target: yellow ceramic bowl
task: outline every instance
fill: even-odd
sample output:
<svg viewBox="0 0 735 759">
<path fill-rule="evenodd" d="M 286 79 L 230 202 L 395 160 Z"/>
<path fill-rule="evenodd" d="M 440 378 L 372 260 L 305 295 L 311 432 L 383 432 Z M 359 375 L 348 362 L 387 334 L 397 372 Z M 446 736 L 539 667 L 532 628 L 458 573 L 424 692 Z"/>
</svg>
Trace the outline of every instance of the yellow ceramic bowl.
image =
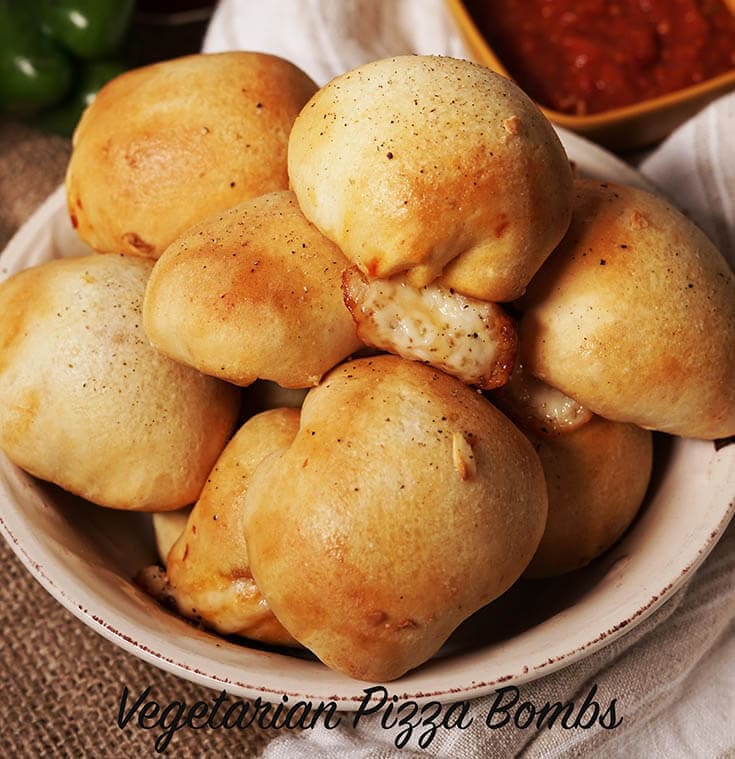
<svg viewBox="0 0 735 759">
<path fill-rule="evenodd" d="M 576 116 L 541 107 L 546 116 L 554 123 L 585 136 L 608 147 L 621 151 L 644 147 L 658 141 L 712 100 L 735 87 L 735 68 L 701 83 L 632 105 L 590 115 Z M 511 77 L 477 27 L 462 0 L 446 0 L 448 7 L 464 38 L 473 59 L 505 76 Z M 735 14 L 735 0 L 726 0 L 726 3 Z"/>
</svg>

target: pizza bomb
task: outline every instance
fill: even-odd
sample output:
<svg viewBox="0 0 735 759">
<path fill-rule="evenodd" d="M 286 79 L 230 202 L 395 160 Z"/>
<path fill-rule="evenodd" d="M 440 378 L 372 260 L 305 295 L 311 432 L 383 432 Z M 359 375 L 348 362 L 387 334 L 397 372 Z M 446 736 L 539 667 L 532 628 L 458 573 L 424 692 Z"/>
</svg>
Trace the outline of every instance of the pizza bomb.
<svg viewBox="0 0 735 759">
<path fill-rule="evenodd" d="M 144 326 L 151 343 L 173 359 L 244 387 L 259 379 L 271 380 L 288 389 L 316 386 L 323 374 L 362 346 L 342 297 L 341 276 L 347 263 L 341 251 L 304 218 L 292 193 L 283 190 L 246 201 L 201 223 L 176 240 L 157 262 L 147 287 L 144 306 Z"/>
<path fill-rule="evenodd" d="M 143 294 L 154 262 L 120 255 L 92 256 L 54 260 L 23 271 L 0 284 L 0 447 L 20 468 L 100 505 L 127 510 L 160 511 L 178 509 L 195 501 L 237 422 L 240 401 L 238 389 L 173 361 L 151 347 L 142 329 Z"/>
<path fill-rule="evenodd" d="M 577 180 L 574 216 L 565 239 L 534 278 L 521 302 L 520 341 L 521 360 L 528 371 L 601 417 L 683 436 L 710 439 L 735 435 L 735 277 L 724 258 L 700 229 L 664 200 L 642 190 L 589 180 Z"/>
<path fill-rule="evenodd" d="M 293 121 L 317 87 L 307 75 L 290 62 L 269 54 L 241 51 L 187 56 L 135 69 L 118 76 L 101 89 L 80 120 L 73 137 L 73 149 L 66 176 L 67 203 L 71 220 L 80 237 L 98 252 L 122 253 L 157 259 L 168 245 L 188 228 L 215 213 L 257 195 L 287 188 L 287 141 Z"/>
<path fill-rule="evenodd" d="M 487 400 L 455 378 L 421 364 L 387 355 L 347 362 L 333 370 L 305 399 L 298 431 L 287 449 L 264 460 L 254 473 L 245 499 L 244 520 L 245 536 L 252 575 L 277 617 L 293 636 L 329 666 L 354 678 L 381 682 L 394 679 L 432 657 L 462 620 L 504 592 L 522 573 L 535 552 L 546 524 L 547 496 L 541 464 L 530 442 Z"/>
</svg>

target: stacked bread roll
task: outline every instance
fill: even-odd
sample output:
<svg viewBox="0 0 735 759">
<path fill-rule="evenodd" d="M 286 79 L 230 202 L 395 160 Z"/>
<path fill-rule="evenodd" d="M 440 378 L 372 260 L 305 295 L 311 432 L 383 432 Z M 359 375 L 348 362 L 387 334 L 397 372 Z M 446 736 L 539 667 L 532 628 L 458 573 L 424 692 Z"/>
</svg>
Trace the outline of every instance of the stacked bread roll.
<svg viewBox="0 0 735 759">
<path fill-rule="evenodd" d="M 338 77 L 320 90 L 288 61 L 251 52 L 193 56 L 129 72 L 106 86 L 79 123 L 67 177 L 69 212 L 79 235 L 101 254 L 45 264 L 0 284 L 0 446 L 15 463 L 102 506 L 153 511 L 162 566 L 147 568 L 138 579 L 186 616 L 219 632 L 285 646 L 305 646 L 333 669 L 367 681 L 393 680 L 432 657 L 461 622 L 519 580 L 575 570 L 596 558 L 624 533 L 644 500 L 652 466 L 652 430 L 710 438 L 735 434 L 735 283 L 726 263 L 700 231 L 661 199 L 632 189 L 576 180 L 551 124 L 515 85 L 481 66 L 450 58 L 413 56 L 379 60 Z"/>
</svg>

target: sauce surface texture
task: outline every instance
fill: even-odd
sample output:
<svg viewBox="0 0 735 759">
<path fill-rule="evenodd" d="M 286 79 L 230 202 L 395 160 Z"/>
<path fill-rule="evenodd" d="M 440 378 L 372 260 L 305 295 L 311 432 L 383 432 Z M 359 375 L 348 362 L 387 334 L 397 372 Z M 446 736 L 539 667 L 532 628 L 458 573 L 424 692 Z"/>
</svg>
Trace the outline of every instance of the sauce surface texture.
<svg viewBox="0 0 735 759">
<path fill-rule="evenodd" d="M 512 77 L 537 102 L 561 112 L 579 115 L 601 112 L 628 105 L 696 84 L 735 67 L 735 17 L 722 0 L 467 0 L 466 5 L 474 21 Z"/>
</svg>

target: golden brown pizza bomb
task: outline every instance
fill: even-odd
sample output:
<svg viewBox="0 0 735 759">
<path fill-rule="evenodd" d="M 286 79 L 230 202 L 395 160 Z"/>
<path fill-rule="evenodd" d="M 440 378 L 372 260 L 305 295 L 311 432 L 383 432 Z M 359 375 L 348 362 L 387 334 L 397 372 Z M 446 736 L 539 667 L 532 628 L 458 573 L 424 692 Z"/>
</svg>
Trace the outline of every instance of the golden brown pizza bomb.
<svg viewBox="0 0 735 759">
<path fill-rule="evenodd" d="M 66 180 L 68 206 L 71 219 L 82 239 L 101 252 L 118 252 L 155 258 L 182 232 L 212 214 L 260 194 L 288 187 L 286 161 L 288 136 L 295 116 L 317 88 L 307 75 L 291 63 L 275 56 L 250 51 L 187 56 L 129 71 L 106 84 L 83 115 L 76 130 Z"/>
<path fill-rule="evenodd" d="M 443 284 L 464 294 L 493 302 L 516 299 L 567 229 L 571 211 L 572 174 L 565 152 L 554 130 L 534 104 L 515 84 L 480 65 L 448 57 L 403 56 L 372 62 L 340 76 L 318 91 L 297 117 L 289 141 L 288 161 L 290 182 L 304 212 L 367 276 L 384 278 L 404 271 L 412 284 L 420 288 L 440 277 Z"/>
<path fill-rule="evenodd" d="M 484 398 L 457 379 L 419 363 L 384 355 L 345 363 L 334 369 L 304 401 L 299 430 L 287 451 L 265 459 L 255 472 L 246 496 L 244 516 L 245 533 L 253 576 L 274 612 L 291 634 L 332 668 L 361 680 L 391 681 L 431 657 L 461 621 L 505 591 L 525 569 L 538 545 L 546 521 L 547 495 L 540 462 L 528 440 Z"/>
<path fill-rule="evenodd" d="M 342 298 L 341 273 L 348 263 L 337 247 L 304 218 L 292 193 L 284 190 L 247 201 L 201 223 L 174 242 L 156 264 L 147 289 L 144 307 L 144 327 L 151 342 L 170 357 L 210 374 L 244 386 L 261 377 L 291 388 L 315 386 L 324 373 L 362 345 Z"/>
<path fill-rule="evenodd" d="M 568 234 L 532 282 L 521 303 L 520 348 L 523 363 L 530 372 L 602 417 L 688 437 L 713 438 L 735 435 L 735 278 L 721 254 L 696 226 L 661 198 L 637 189 L 586 180 L 576 182 L 575 212 Z"/>
<path fill-rule="evenodd" d="M 274 616 L 255 583 L 249 567 L 247 549 L 242 528 L 242 509 L 246 492 L 255 469 L 266 455 L 286 449 L 294 438 L 299 426 L 299 411 L 294 409 L 276 409 L 261 413 L 247 421 L 226 447 L 213 470 L 189 518 L 184 531 L 169 553 L 167 561 L 168 596 L 173 598 L 182 615 L 196 619 L 223 634 L 237 634 L 266 643 L 292 645 L 296 643 Z"/>
<path fill-rule="evenodd" d="M 612 546 L 626 530 L 638 512 L 648 487 L 652 464 L 652 434 L 634 425 L 614 422 L 595 416 L 587 423 L 563 435 L 554 437 L 530 434 L 543 465 L 549 496 L 548 522 L 538 549 L 524 575 L 531 577 L 544 577 L 558 575 L 584 566 Z"/>
<path fill-rule="evenodd" d="M 50 481 L 97 504 L 120 509 L 160 511 L 180 508 L 195 501 L 238 419 L 239 390 L 168 359 L 150 346 L 142 327 L 142 300 L 153 262 L 132 257 L 91 255 L 48 262 L 19 273 L 0 285 L 0 446 L 12 461 L 35 476 Z"/>
</svg>

